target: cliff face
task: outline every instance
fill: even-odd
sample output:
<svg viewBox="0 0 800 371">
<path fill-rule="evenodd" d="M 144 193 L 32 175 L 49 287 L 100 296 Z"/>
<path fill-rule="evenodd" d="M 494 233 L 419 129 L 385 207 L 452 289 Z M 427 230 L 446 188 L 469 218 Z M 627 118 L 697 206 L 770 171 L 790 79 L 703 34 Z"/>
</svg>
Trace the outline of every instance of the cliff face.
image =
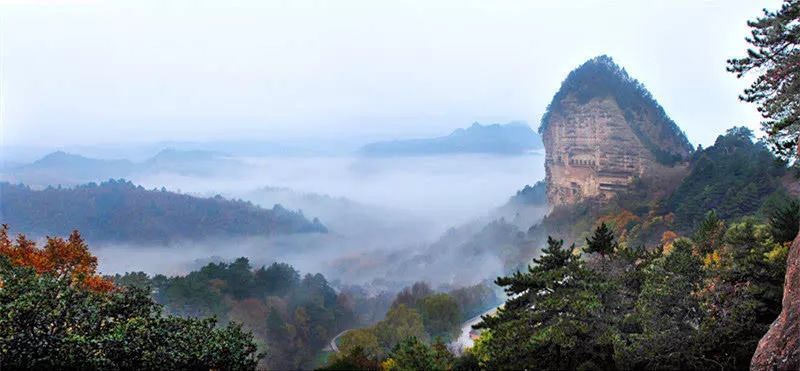
<svg viewBox="0 0 800 371">
<path fill-rule="evenodd" d="M 760 341 L 751 362 L 751 370 L 800 370 L 800 235 L 797 235 L 789 251 L 782 303 L 782 310 L 780 314 Z"/>
<path fill-rule="evenodd" d="M 625 190 L 634 179 L 652 176 L 680 163 L 690 155 L 691 149 L 690 143 L 640 83 L 630 77 L 607 57 L 603 56 L 590 60 L 570 74 L 548 108 L 540 128 L 546 152 L 545 164 L 548 200 L 551 206 L 573 203 L 589 197 L 605 199 Z"/>
</svg>

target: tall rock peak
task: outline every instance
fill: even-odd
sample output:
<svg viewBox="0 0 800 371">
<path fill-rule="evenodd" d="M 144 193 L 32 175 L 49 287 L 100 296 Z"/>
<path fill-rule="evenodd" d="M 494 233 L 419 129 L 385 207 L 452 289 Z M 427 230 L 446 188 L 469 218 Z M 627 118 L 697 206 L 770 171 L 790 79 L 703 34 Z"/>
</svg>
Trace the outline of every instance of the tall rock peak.
<svg viewBox="0 0 800 371">
<path fill-rule="evenodd" d="M 647 177 L 669 167 L 682 163 L 692 153 L 692 147 L 685 135 L 641 83 L 631 77 L 609 57 L 604 55 L 589 60 L 569 74 L 554 97 L 542 119 L 539 131 L 542 136 L 546 152 L 546 171 L 548 200 L 552 206 L 576 202 L 588 197 L 607 198 L 626 189 L 634 179 Z"/>
</svg>

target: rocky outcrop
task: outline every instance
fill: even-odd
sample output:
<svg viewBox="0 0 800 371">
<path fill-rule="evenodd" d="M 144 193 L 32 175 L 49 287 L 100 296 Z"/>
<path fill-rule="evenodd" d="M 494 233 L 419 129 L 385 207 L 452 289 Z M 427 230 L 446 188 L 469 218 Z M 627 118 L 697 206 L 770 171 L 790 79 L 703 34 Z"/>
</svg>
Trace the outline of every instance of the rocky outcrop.
<svg viewBox="0 0 800 371">
<path fill-rule="evenodd" d="M 774 321 L 766 335 L 760 340 L 751 362 L 751 370 L 800 370 L 800 234 L 795 239 L 789 251 L 782 303 L 782 310 L 778 318 Z"/>
<path fill-rule="evenodd" d="M 663 110 L 639 82 L 631 78 L 608 57 L 603 56 L 588 61 L 570 74 L 548 108 L 540 128 L 546 151 L 545 163 L 548 201 L 551 206 L 573 203 L 588 198 L 606 199 L 621 191 L 625 191 L 633 180 L 663 173 L 666 168 L 675 166 L 688 157 L 692 149 L 686 137 L 666 115 Z"/>
</svg>

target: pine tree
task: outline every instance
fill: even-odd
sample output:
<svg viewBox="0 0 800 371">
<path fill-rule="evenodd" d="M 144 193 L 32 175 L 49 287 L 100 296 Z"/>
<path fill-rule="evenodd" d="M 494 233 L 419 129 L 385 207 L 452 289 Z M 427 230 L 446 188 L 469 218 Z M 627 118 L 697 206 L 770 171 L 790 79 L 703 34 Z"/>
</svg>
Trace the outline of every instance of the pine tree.
<svg viewBox="0 0 800 371">
<path fill-rule="evenodd" d="M 536 293 L 540 291 L 553 291 L 559 282 L 543 279 L 548 276 L 562 274 L 570 266 L 578 263 L 578 258 L 572 252 L 574 245 L 567 249 L 563 247 L 564 241 L 554 239 L 548 235 L 548 246 L 542 249 L 542 255 L 537 259 L 533 259 L 534 265 L 528 267 L 528 272 L 516 272 L 509 276 L 496 278 L 495 284 L 502 287 L 510 298 L 495 316 L 487 316 L 483 318 L 483 323 L 479 324 L 477 328 L 485 328 L 493 323 L 513 318 L 519 318 L 520 313 L 531 306 Z"/>
<path fill-rule="evenodd" d="M 548 246 L 542 250 L 542 255 L 537 259 L 533 259 L 533 262 L 540 268 L 544 270 L 550 270 L 565 266 L 573 257 L 572 251 L 574 250 L 574 244 L 568 249 L 563 248 L 564 240 L 556 240 L 549 236 L 548 237 Z"/>
<path fill-rule="evenodd" d="M 772 234 L 777 242 L 785 242 L 792 241 L 798 234 L 798 229 L 800 229 L 800 201 L 795 199 L 790 201 L 783 207 L 777 209 L 770 215 L 769 222 Z"/>
<path fill-rule="evenodd" d="M 706 213 L 705 218 L 701 221 L 692 238 L 693 241 L 699 252 L 704 255 L 713 251 L 721 244 L 725 231 L 725 223 L 718 216 L 715 210 L 711 210 Z"/>
<path fill-rule="evenodd" d="M 613 254 L 619 244 L 615 241 L 613 232 L 612 232 L 603 221 L 600 226 L 596 228 L 592 237 L 586 239 L 587 245 L 584 252 L 591 253 L 599 253 L 604 260 L 609 255 Z"/>
<path fill-rule="evenodd" d="M 547 248 L 543 249 L 543 253 L 526 272 L 517 272 L 511 276 L 498 278 L 495 282 L 503 287 L 510 297 L 495 316 L 484 317 L 478 328 L 488 329 L 487 337 L 478 348 L 476 357 L 484 362 L 481 367 L 487 369 L 608 369 L 613 367 L 612 331 L 604 314 L 602 296 L 606 294 L 607 288 L 604 278 L 585 267 L 579 256 L 572 254 L 573 249 L 564 249 L 562 241 L 549 238 Z"/>
<path fill-rule="evenodd" d="M 702 263 L 699 257 L 695 256 L 690 242 L 685 239 L 679 239 L 674 244 L 673 250 L 667 255 L 658 258 L 647 268 L 639 297 L 637 301 L 634 316 L 639 331 L 624 335 L 623 341 L 618 343 L 617 358 L 621 369 L 708 369 L 709 365 L 702 363 L 700 352 L 702 348 L 697 339 L 696 328 L 702 317 L 700 304 L 695 294 L 702 284 Z"/>
<path fill-rule="evenodd" d="M 753 48 L 748 50 L 746 57 L 728 60 L 728 71 L 734 73 L 740 78 L 751 70 L 760 73 L 749 88 L 745 89 L 740 99 L 747 102 L 756 103 L 764 119 L 762 126 L 768 135 L 767 140 L 778 154 L 788 159 L 797 158 L 798 135 L 800 137 L 800 107 L 797 103 L 800 99 L 800 84 L 796 84 L 800 77 L 800 21 L 800 0 L 784 0 L 783 6 L 777 11 L 764 11 L 764 16 L 748 23 L 752 35 L 746 39 Z"/>
</svg>

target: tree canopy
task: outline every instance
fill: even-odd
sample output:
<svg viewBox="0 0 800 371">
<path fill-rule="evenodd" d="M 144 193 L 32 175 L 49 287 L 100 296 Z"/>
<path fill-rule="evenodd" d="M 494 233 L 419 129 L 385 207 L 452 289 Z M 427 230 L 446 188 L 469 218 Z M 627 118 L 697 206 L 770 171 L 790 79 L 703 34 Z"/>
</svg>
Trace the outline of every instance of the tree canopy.
<svg viewBox="0 0 800 371">
<path fill-rule="evenodd" d="M 478 327 L 483 331 L 471 353 L 482 369 L 710 369 L 746 369 L 758 341 L 780 311 L 787 246 L 774 240 L 769 226 L 749 217 L 728 226 L 713 213 L 709 213 L 691 239 L 678 237 L 670 245 L 649 250 L 624 247 L 608 249 L 615 237 L 600 225 L 589 245 L 603 245 L 593 250 L 607 252 L 603 266 L 593 265 L 576 254 L 575 248 L 565 249 L 563 241 L 550 238 L 542 253 L 526 271 L 499 278 L 495 282 L 506 289 L 509 298 L 496 315 L 484 317 Z"/>
<path fill-rule="evenodd" d="M 41 250 L 22 236 L 12 243 L 7 239 L 7 228 L 3 227 L 0 240 L 0 353 L 0 365 L 12 369 L 255 369 L 259 357 L 253 336 L 238 324 L 220 326 L 214 318 L 194 319 L 163 315 L 161 306 L 152 301 L 148 290 L 136 287 L 115 287 L 95 274 L 96 259 L 90 255 L 76 232 L 67 241 L 55 238 L 48 240 L 48 246 Z"/>
<path fill-rule="evenodd" d="M 757 108 L 763 117 L 762 127 L 768 135 L 767 140 L 775 152 L 787 159 L 797 159 L 800 142 L 800 86 L 800 24 L 800 0 L 785 0 L 779 10 L 775 11 L 764 10 L 763 16 L 747 23 L 751 30 L 751 35 L 746 38 L 751 47 L 747 52 L 747 56 L 728 60 L 728 71 L 734 73 L 740 78 L 750 73 L 756 73 L 756 78 L 739 98 L 744 101 L 757 104 Z"/>
</svg>

